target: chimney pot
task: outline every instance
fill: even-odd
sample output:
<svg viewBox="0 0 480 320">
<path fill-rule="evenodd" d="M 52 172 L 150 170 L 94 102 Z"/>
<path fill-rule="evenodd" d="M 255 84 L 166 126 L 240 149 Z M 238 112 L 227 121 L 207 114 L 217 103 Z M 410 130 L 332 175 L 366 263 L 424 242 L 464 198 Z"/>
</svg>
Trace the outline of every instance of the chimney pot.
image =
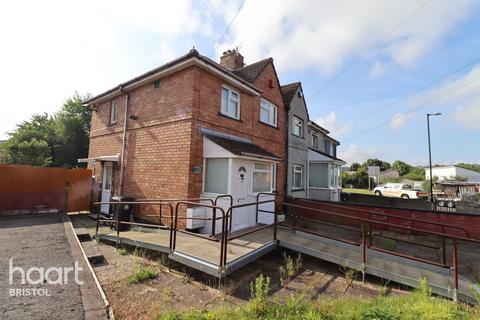
<svg viewBox="0 0 480 320">
<path fill-rule="evenodd" d="M 240 69 L 244 67 L 245 63 L 244 62 L 244 58 L 236 49 L 232 50 L 228 49 L 225 53 L 224 51 L 223 54 L 220 58 L 220 65 L 232 71 L 235 71 Z"/>
</svg>

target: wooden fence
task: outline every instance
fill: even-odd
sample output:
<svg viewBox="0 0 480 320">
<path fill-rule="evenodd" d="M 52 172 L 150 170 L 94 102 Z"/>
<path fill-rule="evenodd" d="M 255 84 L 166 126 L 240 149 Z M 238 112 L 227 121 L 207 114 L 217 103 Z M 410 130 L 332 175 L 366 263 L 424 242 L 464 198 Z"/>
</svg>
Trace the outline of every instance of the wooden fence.
<svg viewBox="0 0 480 320">
<path fill-rule="evenodd" d="M 55 209 L 71 211 L 76 211 L 89 210 L 91 198 L 91 170 L 87 169 L 76 169 L 37 167 L 21 165 L 0 165 L 0 211 L 25 210 L 35 210 L 41 208 Z"/>
</svg>

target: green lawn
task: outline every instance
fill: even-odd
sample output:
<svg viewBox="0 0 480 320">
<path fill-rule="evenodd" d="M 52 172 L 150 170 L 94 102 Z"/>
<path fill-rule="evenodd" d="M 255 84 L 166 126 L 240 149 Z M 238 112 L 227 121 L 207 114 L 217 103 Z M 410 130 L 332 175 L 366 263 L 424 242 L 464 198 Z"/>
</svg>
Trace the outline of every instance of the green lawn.
<svg viewBox="0 0 480 320">
<path fill-rule="evenodd" d="M 349 193 L 354 193 L 370 195 L 374 195 L 373 191 L 366 189 L 362 189 L 348 188 L 344 188 L 343 187 L 342 192 Z"/>
</svg>

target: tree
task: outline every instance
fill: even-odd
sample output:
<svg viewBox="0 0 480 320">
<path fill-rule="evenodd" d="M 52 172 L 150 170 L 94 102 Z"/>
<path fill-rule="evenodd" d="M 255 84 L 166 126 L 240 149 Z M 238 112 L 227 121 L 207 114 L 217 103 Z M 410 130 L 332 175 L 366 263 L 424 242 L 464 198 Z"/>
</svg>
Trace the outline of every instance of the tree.
<svg viewBox="0 0 480 320">
<path fill-rule="evenodd" d="M 399 160 L 395 160 L 392 164 L 392 168 L 396 170 L 399 174 L 401 176 L 403 176 L 409 173 L 412 167 L 408 164 Z"/>
<path fill-rule="evenodd" d="M 78 158 L 84 158 L 88 156 L 89 139 L 91 112 L 83 106 L 83 103 L 90 95 L 80 96 L 77 92 L 74 96 L 66 100 L 60 111 L 55 114 L 55 130 L 59 138 L 59 146 L 55 150 L 53 165 L 58 166 L 72 167 L 76 166 Z"/>
<path fill-rule="evenodd" d="M 74 96 L 66 100 L 61 109 L 53 117 L 46 114 L 34 114 L 31 119 L 18 124 L 13 132 L 8 133 L 9 139 L 0 146 L 0 163 L 25 164 L 40 166 L 59 166 L 72 167 L 76 166 L 78 158 L 86 157 L 88 153 L 90 122 L 90 111 L 83 106 L 82 102 L 90 96 L 88 95 L 82 96 L 77 93 Z"/>
<path fill-rule="evenodd" d="M 355 162 L 351 164 L 350 169 L 352 171 L 357 171 L 359 170 L 361 166 L 360 163 L 356 162 Z"/>
<path fill-rule="evenodd" d="M 368 159 L 363 163 L 362 167 L 366 170 L 368 169 L 368 166 L 379 166 L 381 171 L 384 171 L 390 169 L 391 167 L 390 163 L 377 159 Z"/>
<path fill-rule="evenodd" d="M 474 164 L 462 163 L 458 163 L 457 166 L 462 168 L 471 170 L 475 171 L 480 172 L 480 164 Z"/>
</svg>

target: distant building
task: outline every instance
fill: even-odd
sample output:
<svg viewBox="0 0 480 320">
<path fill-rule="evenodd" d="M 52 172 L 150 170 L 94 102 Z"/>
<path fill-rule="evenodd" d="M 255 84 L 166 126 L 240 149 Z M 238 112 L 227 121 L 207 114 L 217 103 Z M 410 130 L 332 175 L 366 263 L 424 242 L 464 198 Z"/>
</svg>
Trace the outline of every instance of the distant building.
<svg viewBox="0 0 480 320">
<path fill-rule="evenodd" d="M 432 167 L 432 174 L 434 178 L 437 177 L 439 181 L 443 181 L 450 180 L 454 179 L 454 177 L 459 177 L 466 178 L 470 182 L 480 182 L 480 172 L 475 171 L 468 169 L 463 168 L 455 165 L 448 166 L 442 166 Z M 430 168 L 426 166 L 425 171 L 426 180 L 430 180 Z"/>
<path fill-rule="evenodd" d="M 380 176 L 379 174 L 380 181 L 387 178 L 399 178 L 400 176 L 397 170 L 393 169 L 389 169 L 389 170 L 380 171 Z"/>
</svg>

